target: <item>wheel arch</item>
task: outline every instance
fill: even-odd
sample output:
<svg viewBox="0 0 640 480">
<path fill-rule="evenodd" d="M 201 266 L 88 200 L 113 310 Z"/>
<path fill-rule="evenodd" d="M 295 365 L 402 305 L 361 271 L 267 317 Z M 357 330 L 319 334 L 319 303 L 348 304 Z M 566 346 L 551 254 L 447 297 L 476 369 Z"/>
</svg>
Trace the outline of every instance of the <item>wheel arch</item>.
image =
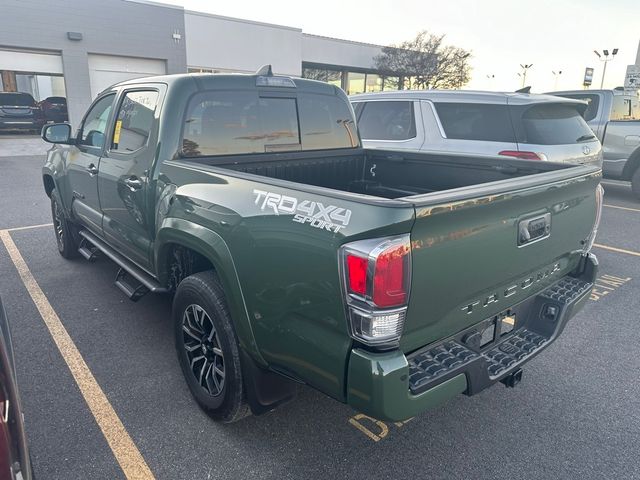
<svg viewBox="0 0 640 480">
<path fill-rule="evenodd" d="M 634 173 L 640 166 L 640 146 L 630 155 L 624 166 L 622 174 L 622 180 L 631 180 Z"/>
<path fill-rule="evenodd" d="M 256 343 L 242 289 L 231 253 L 224 239 L 214 231 L 184 219 L 166 218 L 160 226 L 156 235 L 154 251 L 156 270 L 160 284 L 171 286 L 171 259 L 176 248 L 185 249 L 195 254 L 195 260 L 201 272 L 203 267 L 211 267 L 214 271 L 222 284 L 241 348 L 247 352 L 258 364 L 267 365 L 260 353 Z"/>
</svg>

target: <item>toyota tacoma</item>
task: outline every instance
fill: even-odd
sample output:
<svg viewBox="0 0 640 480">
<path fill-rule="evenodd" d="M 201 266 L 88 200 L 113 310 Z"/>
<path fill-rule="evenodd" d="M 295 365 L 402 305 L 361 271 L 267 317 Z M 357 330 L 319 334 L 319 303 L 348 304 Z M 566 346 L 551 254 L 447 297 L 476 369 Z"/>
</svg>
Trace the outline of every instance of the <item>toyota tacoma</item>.
<svg viewBox="0 0 640 480">
<path fill-rule="evenodd" d="M 514 386 L 522 375 L 521 366 L 551 344 L 588 299 L 598 267 L 591 250 L 597 229 L 602 199 L 600 167 L 498 157 L 363 149 L 346 93 L 331 84 L 274 75 L 268 67 L 254 75 L 192 74 L 152 77 L 119 83 L 98 95 L 74 135 L 68 123 L 44 126 L 42 138 L 53 144 L 43 169 L 44 188 L 50 198 L 58 251 L 64 258 L 105 256 L 120 266 L 115 283 L 133 301 L 150 292 L 172 295 L 176 352 L 187 383 L 198 404 L 215 420 L 229 422 L 273 409 L 293 396 L 297 383 L 304 383 L 372 417 L 396 421 L 407 419 L 458 394 L 472 395 L 499 381 Z"/>
</svg>

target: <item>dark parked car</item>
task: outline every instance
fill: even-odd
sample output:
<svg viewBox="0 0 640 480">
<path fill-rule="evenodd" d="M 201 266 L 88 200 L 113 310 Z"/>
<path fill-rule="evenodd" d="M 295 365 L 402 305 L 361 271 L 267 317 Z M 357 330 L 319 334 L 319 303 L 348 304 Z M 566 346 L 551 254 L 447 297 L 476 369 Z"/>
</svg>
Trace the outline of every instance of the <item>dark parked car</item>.
<svg viewBox="0 0 640 480">
<path fill-rule="evenodd" d="M 27 130 L 39 132 L 45 122 L 40 108 L 32 96 L 28 93 L 12 92 L 0 92 L 0 130 Z"/>
<path fill-rule="evenodd" d="M 18 479 L 29 480 L 33 478 L 28 448 L 26 441 L 23 418 L 16 380 L 13 350 L 8 322 L 1 300 L 0 301 L 0 479 Z"/>
<path fill-rule="evenodd" d="M 68 121 L 67 102 L 66 97 L 53 96 L 52 97 L 48 97 L 40 102 L 39 105 L 43 115 L 44 121 L 48 123 L 51 122 L 59 123 Z"/>
</svg>

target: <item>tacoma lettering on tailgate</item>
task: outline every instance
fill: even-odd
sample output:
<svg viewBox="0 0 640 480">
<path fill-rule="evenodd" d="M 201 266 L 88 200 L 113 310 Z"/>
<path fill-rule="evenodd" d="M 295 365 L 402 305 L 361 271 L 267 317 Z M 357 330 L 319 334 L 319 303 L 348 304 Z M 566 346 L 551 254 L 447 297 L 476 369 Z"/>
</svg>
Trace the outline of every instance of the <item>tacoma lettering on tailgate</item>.
<svg viewBox="0 0 640 480">
<path fill-rule="evenodd" d="M 555 263 L 550 267 L 533 275 L 528 276 L 523 280 L 508 287 L 503 290 L 495 292 L 490 295 L 469 303 L 462 307 L 462 310 L 468 314 L 472 313 L 477 309 L 481 307 L 483 308 L 507 298 L 515 294 L 520 290 L 524 290 L 556 273 L 561 270 L 560 263 Z"/>
</svg>

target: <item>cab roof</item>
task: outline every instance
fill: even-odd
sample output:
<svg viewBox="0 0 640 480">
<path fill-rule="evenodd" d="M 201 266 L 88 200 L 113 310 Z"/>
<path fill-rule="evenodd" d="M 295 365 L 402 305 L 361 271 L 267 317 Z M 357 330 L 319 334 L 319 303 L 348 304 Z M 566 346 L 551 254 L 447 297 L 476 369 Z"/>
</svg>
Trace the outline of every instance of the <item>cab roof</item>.
<svg viewBox="0 0 640 480">
<path fill-rule="evenodd" d="M 220 89 L 247 89 L 266 88 L 284 91 L 295 89 L 288 87 L 277 87 L 273 86 L 265 87 L 258 87 L 256 84 L 257 79 L 263 75 L 254 74 L 232 73 L 187 73 L 185 74 L 176 74 L 145 77 L 133 79 L 117 83 L 109 88 L 154 83 L 161 83 L 166 84 L 171 87 L 176 85 L 190 83 L 192 87 L 195 83 L 199 90 Z M 271 77 L 279 77 L 291 79 L 295 85 L 297 91 L 301 91 L 330 94 L 335 94 L 342 91 L 337 87 L 324 82 L 281 75 L 274 75 Z"/>
</svg>

